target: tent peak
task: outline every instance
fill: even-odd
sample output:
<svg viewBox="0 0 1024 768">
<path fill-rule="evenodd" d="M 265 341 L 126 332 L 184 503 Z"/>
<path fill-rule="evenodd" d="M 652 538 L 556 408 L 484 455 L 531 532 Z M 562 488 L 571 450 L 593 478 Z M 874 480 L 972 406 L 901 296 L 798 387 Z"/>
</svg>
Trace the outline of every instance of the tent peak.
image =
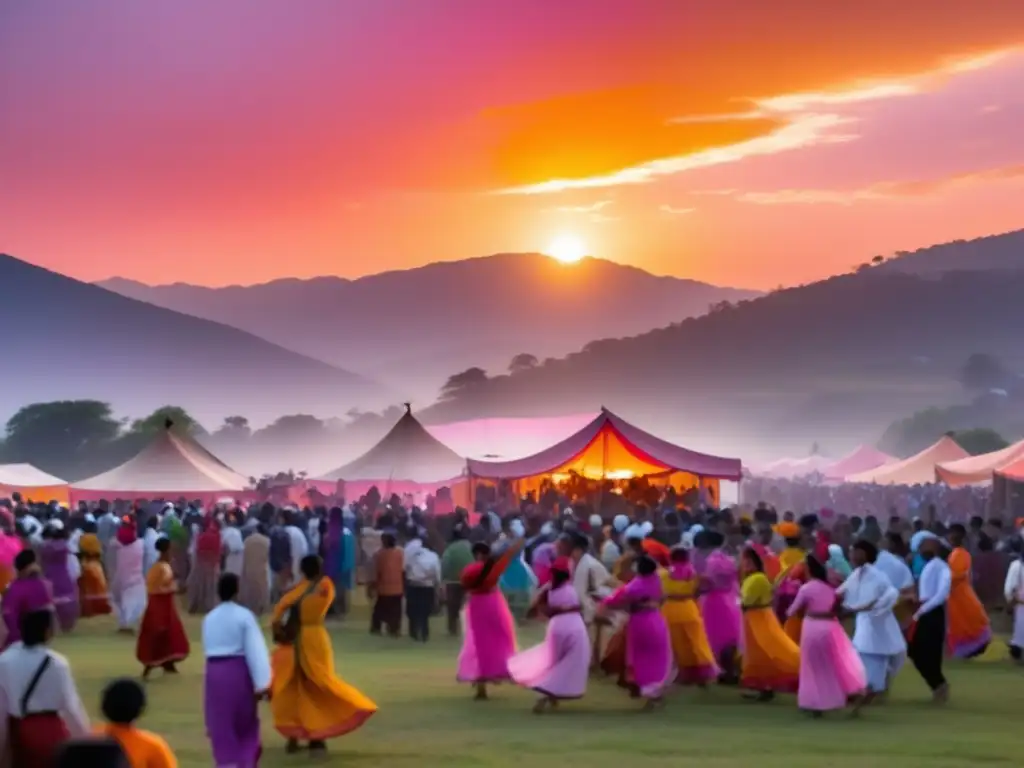
<svg viewBox="0 0 1024 768">
<path fill-rule="evenodd" d="M 166 430 L 170 430 L 174 425 L 174 421 L 170 418 L 166 418 L 164 422 L 164 427 Z"/>
<path fill-rule="evenodd" d="M 406 402 L 402 404 L 405 408 L 405 410 L 407 415 L 411 415 L 412 413 L 411 403 L 407 402 Z"/>
</svg>

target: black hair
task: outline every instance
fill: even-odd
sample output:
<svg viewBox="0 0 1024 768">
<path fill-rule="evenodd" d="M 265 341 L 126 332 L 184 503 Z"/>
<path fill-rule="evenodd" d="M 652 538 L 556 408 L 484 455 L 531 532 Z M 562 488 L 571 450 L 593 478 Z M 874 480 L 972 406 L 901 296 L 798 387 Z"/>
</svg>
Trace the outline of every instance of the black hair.
<svg viewBox="0 0 1024 768">
<path fill-rule="evenodd" d="M 670 561 L 673 563 L 688 563 L 690 559 L 689 551 L 683 547 L 677 546 L 672 549 L 670 553 Z"/>
<path fill-rule="evenodd" d="M 27 568 L 36 563 L 37 559 L 34 550 L 30 548 L 24 549 L 15 556 L 14 563 L 15 570 L 19 572 Z"/>
<path fill-rule="evenodd" d="M 641 555 L 636 561 L 636 569 L 638 574 L 644 576 L 650 575 L 655 573 L 657 569 L 657 564 L 654 559 L 647 555 Z"/>
<path fill-rule="evenodd" d="M 571 573 L 567 571 L 553 570 L 551 572 L 551 582 L 552 588 L 557 588 L 563 585 L 571 579 Z"/>
<path fill-rule="evenodd" d="M 748 548 L 743 551 L 743 556 L 752 562 L 756 571 L 763 572 L 764 570 L 764 563 L 757 551 L 752 548 Z"/>
<path fill-rule="evenodd" d="M 965 527 L 960 523 L 954 523 L 949 526 L 948 533 L 956 533 L 962 535 L 966 535 L 967 531 Z"/>
<path fill-rule="evenodd" d="M 795 548 L 799 548 L 802 542 L 802 538 L 798 537 L 792 537 L 790 538 L 785 538 L 784 540 L 787 547 Z"/>
<path fill-rule="evenodd" d="M 232 600 L 238 595 L 240 586 L 239 578 L 236 574 L 228 572 L 221 575 L 218 581 L 217 588 L 218 596 L 221 602 L 227 602 Z"/>
<path fill-rule="evenodd" d="M 805 560 L 808 574 L 811 578 L 820 581 L 827 581 L 828 575 L 826 567 L 814 555 L 808 555 Z"/>
<path fill-rule="evenodd" d="M 481 555 L 485 557 L 489 557 L 491 553 L 491 548 L 486 542 L 477 542 L 472 547 L 472 553 L 474 557 Z"/>
<path fill-rule="evenodd" d="M 901 557 L 907 555 L 907 548 L 905 543 L 901 534 L 894 531 L 892 531 L 886 534 L 886 538 L 889 550 L 894 554 Z"/>
<path fill-rule="evenodd" d="M 570 545 L 573 550 L 582 550 L 585 552 L 589 550 L 590 544 L 590 539 L 583 534 L 578 532 L 570 536 Z"/>
<path fill-rule="evenodd" d="M 879 551 L 875 544 L 865 539 L 859 539 L 853 544 L 853 548 L 863 552 L 865 559 L 868 563 L 875 563 L 877 559 Z M 898 537 L 898 533 L 894 535 Z"/>
<path fill-rule="evenodd" d="M 52 627 L 53 616 L 50 610 L 34 610 L 22 614 L 19 621 L 19 626 L 22 641 L 25 647 L 32 647 L 44 644 L 47 640 Z"/>
<path fill-rule="evenodd" d="M 155 549 L 162 554 L 166 552 L 170 549 L 171 544 L 170 540 L 165 536 L 161 536 L 163 537 L 158 538 L 154 545 Z"/>
<path fill-rule="evenodd" d="M 322 565 L 320 557 L 316 555 L 306 555 L 300 562 L 300 569 L 302 573 L 306 578 L 311 580 L 320 576 L 321 574 Z"/>
<path fill-rule="evenodd" d="M 146 695 L 144 689 L 137 681 L 127 678 L 121 678 L 113 681 L 107 685 L 102 694 L 101 701 L 101 710 L 105 718 L 111 723 L 118 725 L 129 725 L 135 722 L 142 714 L 146 707 Z"/>
</svg>

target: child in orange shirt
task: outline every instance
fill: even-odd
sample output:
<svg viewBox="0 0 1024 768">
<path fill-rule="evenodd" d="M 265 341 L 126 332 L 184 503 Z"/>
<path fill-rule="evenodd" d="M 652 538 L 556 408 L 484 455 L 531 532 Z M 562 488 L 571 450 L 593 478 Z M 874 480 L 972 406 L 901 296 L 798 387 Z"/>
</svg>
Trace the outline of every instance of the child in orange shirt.
<svg viewBox="0 0 1024 768">
<path fill-rule="evenodd" d="M 169 746 L 163 738 L 153 733 L 138 728 L 134 725 L 146 708 L 145 692 L 139 683 L 130 679 L 120 679 L 110 683 L 103 692 L 101 709 L 108 723 L 99 728 L 98 732 L 117 741 L 125 752 L 132 768 L 177 768 L 177 761 Z"/>
</svg>

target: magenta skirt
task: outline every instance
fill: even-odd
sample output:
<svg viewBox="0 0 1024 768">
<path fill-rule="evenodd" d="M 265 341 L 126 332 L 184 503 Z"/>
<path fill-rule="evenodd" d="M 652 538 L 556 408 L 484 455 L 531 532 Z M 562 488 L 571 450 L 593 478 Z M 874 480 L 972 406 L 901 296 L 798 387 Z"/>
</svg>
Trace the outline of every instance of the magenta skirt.
<svg viewBox="0 0 1024 768">
<path fill-rule="evenodd" d="M 556 699 L 573 699 L 582 697 L 586 690 L 591 659 L 591 644 L 586 626 L 579 612 L 553 616 L 548 624 L 544 641 L 538 645 L 514 655 L 508 662 L 509 674 L 513 681 L 522 686 Z"/>
<path fill-rule="evenodd" d="M 800 647 L 800 670 L 798 696 L 798 705 L 801 709 L 813 711 L 825 711 L 845 708 L 849 697 L 863 692 L 867 685 L 866 674 L 862 661 L 840 623 L 834 619 L 804 618 Z"/>
<path fill-rule="evenodd" d="M 461 682 L 497 682 L 510 680 L 508 663 L 516 651 L 515 623 L 503 594 L 497 588 L 490 592 L 481 594 L 471 593 L 468 597 L 463 614 L 463 643 L 458 659 L 457 679 Z"/>
<path fill-rule="evenodd" d="M 647 610 L 630 615 L 627 626 L 626 653 L 627 667 L 632 674 L 632 681 L 644 698 L 655 698 L 661 695 L 666 687 L 674 680 L 676 673 L 668 628 L 660 610 Z"/>
<path fill-rule="evenodd" d="M 720 660 L 724 651 L 739 649 L 742 630 L 742 615 L 737 594 L 716 591 L 707 593 L 701 600 L 701 609 L 708 641 L 715 659 Z"/>
</svg>

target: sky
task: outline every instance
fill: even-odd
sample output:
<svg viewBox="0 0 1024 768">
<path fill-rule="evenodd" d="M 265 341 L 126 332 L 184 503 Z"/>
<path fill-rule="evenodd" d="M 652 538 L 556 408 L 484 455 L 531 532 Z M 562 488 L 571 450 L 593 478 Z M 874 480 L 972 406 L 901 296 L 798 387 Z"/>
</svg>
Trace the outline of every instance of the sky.
<svg viewBox="0 0 1024 768">
<path fill-rule="evenodd" d="M 560 236 L 579 238 L 590 254 L 662 273 L 757 289 L 800 283 L 849 270 L 873 256 L 1024 227 L 1024 3 L 1001 0 L 861 0 L 851 4 L 815 0 L 521 0 L 511 3 L 470 0 L 95 0 L 0 3 L 0 250 L 84 280 L 123 276 L 151 283 L 245 284 L 289 276 L 358 275 L 498 252 L 543 251 Z"/>
</svg>

